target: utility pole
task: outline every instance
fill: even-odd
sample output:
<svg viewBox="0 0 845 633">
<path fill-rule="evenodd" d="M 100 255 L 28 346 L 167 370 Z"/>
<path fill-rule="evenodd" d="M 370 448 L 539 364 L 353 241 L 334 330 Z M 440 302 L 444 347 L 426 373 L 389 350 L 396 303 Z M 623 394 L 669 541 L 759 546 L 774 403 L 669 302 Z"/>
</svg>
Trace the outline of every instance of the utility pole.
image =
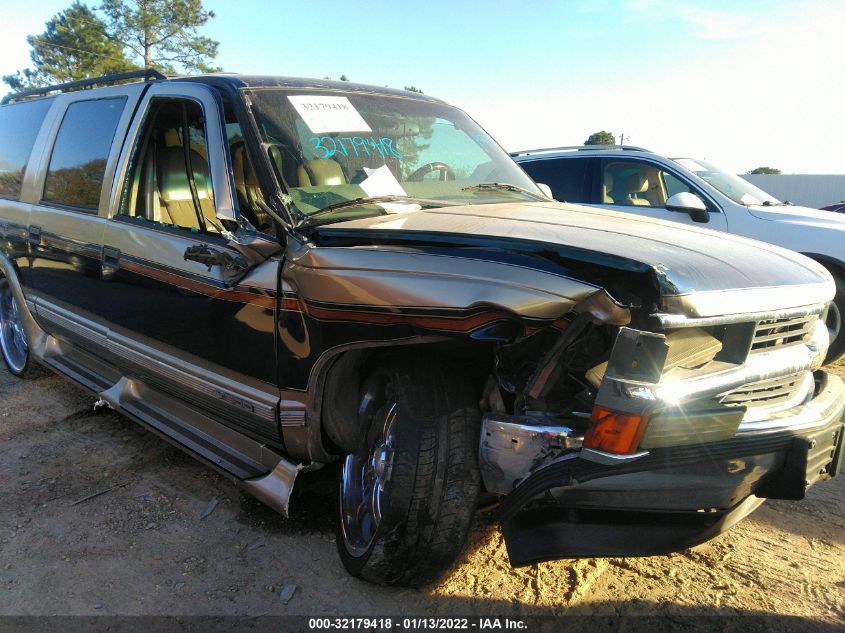
<svg viewBox="0 0 845 633">
<path fill-rule="evenodd" d="M 619 137 L 620 141 L 620 145 L 624 145 L 624 144 L 626 140 L 630 140 L 630 136 L 625 136 L 624 133 L 619 135 L 621 136 Z"/>
</svg>

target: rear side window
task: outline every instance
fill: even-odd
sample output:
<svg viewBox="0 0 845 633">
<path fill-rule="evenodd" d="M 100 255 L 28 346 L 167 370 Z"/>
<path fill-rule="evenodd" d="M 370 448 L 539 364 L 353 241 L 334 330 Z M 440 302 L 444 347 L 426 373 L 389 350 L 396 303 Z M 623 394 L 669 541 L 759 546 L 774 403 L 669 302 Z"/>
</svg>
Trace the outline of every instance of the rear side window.
<svg viewBox="0 0 845 633">
<path fill-rule="evenodd" d="M 20 199 L 23 176 L 37 136 L 45 117 L 54 99 L 40 99 L 11 105 L 0 107 L 0 198 Z"/>
<path fill-rule="evenodd" d="M 588 184 L 590 159 L 547 159 L 521 163 L 521 165 L 535 182 L 546 184 L 551 188 L 555 200 L 578 203 L 591 203 Z"/>
<path fill-rule="evenodd" d="M 61 205 L 96 211 L 98 208 L 106 164 L 117 126 L 126 102 L 126 97 L 75 102 L 68 107 L 54 144 L 45 185 L 43 200 Z"/>
</svg>

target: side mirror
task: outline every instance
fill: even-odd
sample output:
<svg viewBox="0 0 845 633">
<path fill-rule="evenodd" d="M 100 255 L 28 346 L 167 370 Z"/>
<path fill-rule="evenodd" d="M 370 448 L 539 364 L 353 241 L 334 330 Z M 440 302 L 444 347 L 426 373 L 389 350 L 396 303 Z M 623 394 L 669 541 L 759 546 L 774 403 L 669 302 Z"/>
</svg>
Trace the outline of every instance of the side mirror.
<svg viewBox="0 0 845 633">
<path fill-rule="evenodd" d="M 537 183 L 538 188 L 550 199 L 554 199 L 553 193 L 550 187 L 547 185 L 543 183 Z"/>
<path fill-rule="evenodd" d="M 665 203 L 665 208 L 670 211 L 685 213 L 689 214 L 692 220 L 699 223 L 705 223 L 709 222 L 709 213 L 705 204 L 697 195 L 689 192 L 680 192 L 671 196 Z"/>
</svg>

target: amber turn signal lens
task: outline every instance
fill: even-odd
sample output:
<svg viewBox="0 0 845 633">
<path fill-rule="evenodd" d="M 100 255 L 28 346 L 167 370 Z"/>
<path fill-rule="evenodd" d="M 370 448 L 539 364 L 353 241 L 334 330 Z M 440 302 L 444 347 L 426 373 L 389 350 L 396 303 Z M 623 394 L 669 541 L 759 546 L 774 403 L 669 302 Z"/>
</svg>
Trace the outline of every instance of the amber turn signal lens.
<svg viewBox="0 0 845 633">
<path fill-rule="evenodd" d="M 619 454 L 630 454 L 636 450 L 648 424 L 648 414 L 637 415 L 622 413 L 596 405 L 592 411 L 591 424 L 585 436 L 583 446 L 587 448 L 591 448 Z"/>
</svg>

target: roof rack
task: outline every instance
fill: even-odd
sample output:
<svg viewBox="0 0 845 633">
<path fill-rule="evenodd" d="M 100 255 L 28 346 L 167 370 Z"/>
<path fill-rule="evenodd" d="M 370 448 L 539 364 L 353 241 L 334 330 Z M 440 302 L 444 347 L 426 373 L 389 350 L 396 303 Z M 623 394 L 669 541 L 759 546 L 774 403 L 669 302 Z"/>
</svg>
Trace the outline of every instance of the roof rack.
<svg viewBox="0 0 845 633">
<path fill-rule="evenodd" d="M 105 86 L 132 79 L 142 79 L 146 81 L 163 80 L 168 79 L 165 75 L 155 69 L 144 69 L 146 70 L 133 71 L 70 82 L 29 90 L 7 95 L 3 98 L 0 104 L 6 104 L 10 102 L 37 96 L 43 96 L 53 92 L 64 92 L 79 89 L 92 88 L 96 86 Z"/>
<path fill-rule="evenodd" d="M 515 156 L 537 154 L 550 153 L 562 151 L 576 151 L 607 150 L 638 151 L 652 153 L 650 150 L 640 147 L 628 145 L 581 145 L 579 146 L 566 146 L 549 148 L 545 148 L 522 150 L 514 152 L 510 152 L 510 156 Z"/>
</svg>

